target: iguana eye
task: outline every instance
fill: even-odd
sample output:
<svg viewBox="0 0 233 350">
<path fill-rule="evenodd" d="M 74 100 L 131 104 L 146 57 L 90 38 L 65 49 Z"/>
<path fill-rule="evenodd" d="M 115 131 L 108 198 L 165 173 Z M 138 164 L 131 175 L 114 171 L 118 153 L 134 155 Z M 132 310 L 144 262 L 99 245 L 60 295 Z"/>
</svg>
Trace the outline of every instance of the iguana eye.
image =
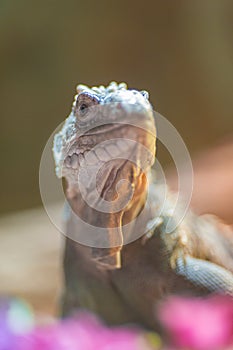
<svg viewBox="0 0 233 350">
<path fill-rule="evenodd" d="M 86 114 L 88 107 L 89 106 L 85 103 L 82 103 L 79 108 L 80 115 L 84 116 Z"/>
<path fill-rule="evenodd" d="M 94 95 L 89 92 L 83 92 L 79 94 L 76 101 L 74 105 L 74 112 L 76 116 L 78 116 L 82 117 L 86 116 L 90 109 L 90 107 L 92 107 L 98 104 L 99 104 L 99 98 L 95 95 Z"/>
</svg>

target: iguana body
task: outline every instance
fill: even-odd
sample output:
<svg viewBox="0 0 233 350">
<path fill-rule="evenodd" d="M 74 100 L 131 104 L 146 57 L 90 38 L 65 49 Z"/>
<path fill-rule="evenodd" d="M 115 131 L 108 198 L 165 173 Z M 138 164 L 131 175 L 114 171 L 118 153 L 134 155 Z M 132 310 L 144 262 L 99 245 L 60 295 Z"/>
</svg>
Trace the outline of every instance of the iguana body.
<svg viewBox="0 0 233 350">
<path fill-rule="evenodd" d="M 154 160 L 155 148 L 155 128 L 152 108 L 145 91 L 128 90 L 125 84 L 111 83 L 108 87 L 90 88 L 79 85 L 72 111 L 60 133 L 55 136 L 54 151 L 58 176 L 66 178 L 66 192 L 69 205 L 66 217 L 66 230 L 67 234 L 64 261 L 65 287 L 63 302 L 63 315 L 71 314 L 77 307 L 89 309 L 97 313 L 110 323 L 136 322 L 152 328 L 156 328 L 155 308 L 162 299 L 171 294 L 183 294 L 202 295 L 215 291 L 233 295 L 233 245 L 226 233 L 220 233 L 216 225 L 205 219 L 195 217 L 191 212 L 186 218 L 172 233 L 166 233 L 166 223 L 170 215 L 170 203 L 160 214 L 161 199 L 159 194 L 160 187 L 149 174 Z M 77 217 L 96 228 L 96 236 L 83 225 Z M 97 232 L 99 227 L 106 229 L 105 239 L 101 241 Z M 100 197 L 106 201 L 108 210 L 100 211 Z M 148 233 L 148 225 L 154 218 L 158 218 Z M 90 236 L 90 247 L 81 244 Z M 148 197 L 151 201 L 152 207 L 147 207 Z M 116 211 L 116 201 L 121 204 Z"/>
</svg>

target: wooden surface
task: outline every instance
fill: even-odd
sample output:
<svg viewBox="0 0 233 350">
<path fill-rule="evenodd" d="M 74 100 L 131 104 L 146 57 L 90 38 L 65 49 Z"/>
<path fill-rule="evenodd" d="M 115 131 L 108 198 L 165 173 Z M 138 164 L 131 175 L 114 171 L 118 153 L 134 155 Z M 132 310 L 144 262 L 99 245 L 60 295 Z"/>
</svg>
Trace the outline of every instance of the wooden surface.
<svg viewBox="0 0 233 350">
<path fill-rule="evenodd" d="M 44 313 L 53 315 L 56 314 L 59 297 L 61 290 L 61 279 L 60 259 L 62 248 L 62 236 L 50 222 L 43 208 L 31 210 L 11 215 L 0 218 L 0 235 L 1 239 L 0 250 L 0 295 L 11 295 L 21 297 L 28 301 L 38 313 L 44 314 Z"/>
</svg>

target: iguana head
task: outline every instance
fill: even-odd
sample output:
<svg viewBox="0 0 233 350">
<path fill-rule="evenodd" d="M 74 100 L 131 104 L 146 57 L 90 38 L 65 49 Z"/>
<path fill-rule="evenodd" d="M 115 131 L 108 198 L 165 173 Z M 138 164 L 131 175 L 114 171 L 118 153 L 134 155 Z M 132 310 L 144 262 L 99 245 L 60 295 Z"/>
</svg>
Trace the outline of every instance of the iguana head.
<svg viewBox="0 0 233 350">
<path fill-rule="evenodd" d="M 94 225 L 105 227 L 109 230 L 116 227 L 120 230 L 118 237 L 109 235 L 109 244 L 114 252 L 119 250 L 123 243 L 121 227 L 133 218 L 138 215 L 144 204 L 146 191 L 146 173 L 154 162 L 156 137 L 153 111 L 146 91 L 128 90 L 126 84 L 112 82 L 106 87 L 102 86 L 90 88 L 84 85 L 78 85 L 77 90 L 71 113 L 66 120 L 62 129 L 54 138 L 54 154 L 57 177 L 65 177 L 67 184 L 67 195 L 71 204 L 78 198 L 79 205 L 73 205 L 74 210 L 85 220 Z M 101 250 L 100 255 L 106 255 L 107 250 Z"/>
</svg>

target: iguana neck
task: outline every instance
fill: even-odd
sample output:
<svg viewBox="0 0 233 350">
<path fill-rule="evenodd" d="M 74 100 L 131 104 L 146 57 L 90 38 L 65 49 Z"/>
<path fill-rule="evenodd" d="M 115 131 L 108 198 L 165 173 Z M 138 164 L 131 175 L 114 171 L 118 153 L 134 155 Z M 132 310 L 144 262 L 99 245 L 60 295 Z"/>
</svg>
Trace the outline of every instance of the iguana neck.
<svg viewBox="0 0 233 350">
<path fill-rule="evenodd" d="M 130 201 L 127 205 L 127 207 L 120 211 L 115 213 L 106 213 L 100 212 L 89 206 L 82 197 L 80 192 L 71 188 L 68 188 L 67 193 L 68 200 L 72 208 L 74 213 L 87 223 L 98 228 L 98 227 L 102 227 L 106 228 L 109 236 L 109 248 L 92 248 L 92 259 L 96 260 L 98 267 L 109 269 L 121 268 L 120 253 L 124 244 L 131 241 L 131 236 L 135 228 L 135 220 L 144 207 L 147 196 L 147 177 L 145 173 L 141 173 L 137 178 L 137 180 L 134 184 L 134 190 L 133 195 Z"/>
</svg>

